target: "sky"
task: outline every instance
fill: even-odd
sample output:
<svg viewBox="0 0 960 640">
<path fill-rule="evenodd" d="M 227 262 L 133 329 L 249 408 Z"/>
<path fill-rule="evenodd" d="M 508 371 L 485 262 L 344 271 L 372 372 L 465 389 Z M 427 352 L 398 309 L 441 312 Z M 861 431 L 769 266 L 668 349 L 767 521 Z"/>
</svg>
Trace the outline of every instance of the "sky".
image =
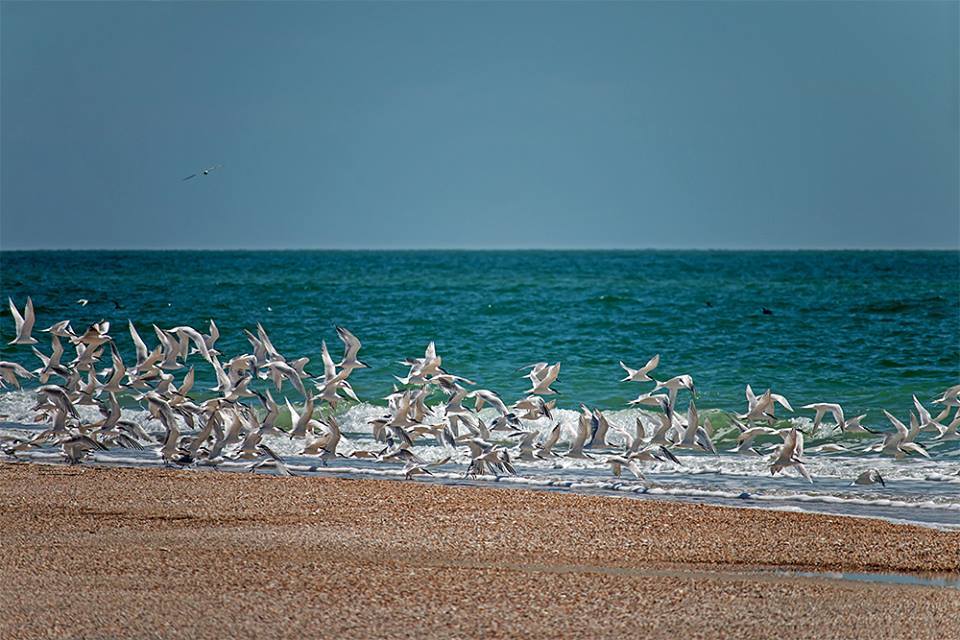
<svg viewBox="0 0 960 640">
<path fill-rule="evenodd" d="M 1 3 L 0 8 L 0 248 L 89 248 L 951 248 L 960 248 L 959 5 L 955 2 L 289 3 Z M 185 182 L 185 176 L 216 163 L 223 167 Z"/>
</svg>

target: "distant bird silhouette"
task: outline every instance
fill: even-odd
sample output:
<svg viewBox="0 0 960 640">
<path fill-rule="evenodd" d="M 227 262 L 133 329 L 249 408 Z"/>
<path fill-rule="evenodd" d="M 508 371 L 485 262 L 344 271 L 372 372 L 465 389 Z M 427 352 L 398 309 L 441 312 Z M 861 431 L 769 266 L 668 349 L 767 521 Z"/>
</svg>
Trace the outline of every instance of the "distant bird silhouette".
<svg viewBox="0 0 960 640">
<path fill-rule="evenodd" d="M 773 311 L 770 309 L 766 307 L 762 307 L 762 314 L 765 315 L 773 315 Z"/>
<path fill-rule="evenodd" d="M 207 168 L 205 168 L 198 172 L 190 175 L 182 179 L 182 181 L 186 181 L 201 175 L 206 176 L 211 172 L 223 166 L 222 164 L 218 164 Z"/>
</svg>

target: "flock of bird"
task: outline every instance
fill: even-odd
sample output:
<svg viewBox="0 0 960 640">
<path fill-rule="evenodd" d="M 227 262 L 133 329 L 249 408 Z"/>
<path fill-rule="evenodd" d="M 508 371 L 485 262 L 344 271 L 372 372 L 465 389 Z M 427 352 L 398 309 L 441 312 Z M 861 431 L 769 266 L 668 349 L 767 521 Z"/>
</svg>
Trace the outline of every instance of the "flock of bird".
<svg viewBox="0 0 960 640">
<path fill-rule="evenodd" d="M 119 448 L 152 451 L 167 465 L 214 465 L 227 460 L 248 461 L 252 470 L 269 467 L 284 475 L 291 473 L 286 461 L 265 442 L 264 436 L 278 436 L 302 443 L 301 456 L 315 456 L 322 465 L 343 456 L 400 464 L 407 479 L 428 474 L 451 459 L 450 455 L 429 462 L 415 452 L 415 444 L 427 438 L 451 452 L 469 450 L 466 476 L 517 474 L 515 462 L 563 457 L 597 461 L 619 477 L 624 469 L 645 483 L 642 462 L 682 465 L 674 452 L 680 450 L 717 454 L 710 416 L 700 419 L 695 400 L 697 391 L 690 374 L 658 381 L 651 375 L 659 365 L 659 354 L 636 370 L 621 362 L 625 375 L 621 382 L 653 385 L 628 404 L 638 408 L 633 432 L 611 425 L 603 411 L 581 404 L 576 426 L 569 438 L 553 411 L 561 363 L 538 362 L 522 368 L 531 383 L 523 398 L 509 405 L 495 392 L 445 370 L 432 341 L 422 356 L 402 360 L 408 374 L 398 377 L 383 413 L 368 422 L 378 446 L 373 450 L 338 451 L 342 433 L 334 410 L 341 401 L 360 402 L 348 380 L 354 371 L 368 366 L 358 358 L 362 343 L 345 327 L 335 328 L 345 350 L 337 363 L 321 341 L 323 375 L 308 373 L 309 357 L 287 358 L 278 351 L 260 323 L 254 332 L 244 330 L 252 351 L 226 360 L 216 348 L 220 333 L 212 319 L 207 334 L 186 325 L 165 329 L 153 325 L 157 343 L 151 350 L 130 320 L 127 325 L 136 353 L 136 364 L 123 361 L 107 320 L 94 323 L 78 334 L 65 319 L 41 331 L 50 337 L 51 353 L 39 351 L 34 335 L 35 313 L 29 297 L 22 313 L 10 299 L 16 337 L 8 344 L 30 346 L 41 365 L 34 371 L 14 362 L 0 362 L 0 387 L 21 388 L 21 379 L 37 379 L 35 417 L 47 427 L 31 437 L 0 434 L 0 450 L 12 458 L 34 450 L 58 448 L 67 462 L 78 463 L 100 451 Z M 804 434 L 816 433 L 829 413 L 839 432 L 879 436 L 865 451 L 902 458 L 931 455 L 917 439 L 921 433 L 933 433 L 928 442 L 960 441 L 960 384 L 949 388 L 933 402 L 943 407 L 935 417 L 915 396 L 908 426 L 891 413 L 883 411 L 894 430 L 882 431 L 864 425 L 865 414 L 848 419 L 838 403 L 814 403 L 801 408 L 816 412 L 808 431 L 776 417 L 777 410 L 794 411 L 787 398 L 768 389 L 759 396 L 746 386 L 747 411 L 729 418 L 740 434 L 731 453 L 768 456 L 772 475 L 791 467 L 812 483 L 804 455 L 848 453 L 843 444 L 829 443 L 804 450 Z M 121 396 L 147 407 L 150 417 L 164 427 L 161 439 L 121 415 Z M 186 362 L 201 360 L 212 369 L 218 384 L 207 392 L 194 393 L 195 369 Z M 868 469 L 852 481 L 856 485 L 886 483 L 876 469 Z M 85 404 L 98 408 L 101 419 L 85 422 L 76 408 Z M 285 396 L 278 402 L 272 393 L 282 394 L 287 383 L 303 402 L 298 408 Z M 543 419 L 553 426 L 542 431 L 529 423 Z M 681 393 L 688 396 L 684 412 L 678 404 Z M 76 353 L 66 361 L 66 344 Z M 185 372 L 178 384 L 173 374 Z"/>
</svg>

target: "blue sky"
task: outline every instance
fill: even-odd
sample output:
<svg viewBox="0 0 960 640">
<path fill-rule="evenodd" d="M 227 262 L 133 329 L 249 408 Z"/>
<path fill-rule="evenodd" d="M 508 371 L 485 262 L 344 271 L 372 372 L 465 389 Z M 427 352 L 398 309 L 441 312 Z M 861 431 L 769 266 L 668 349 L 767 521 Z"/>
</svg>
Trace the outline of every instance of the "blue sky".
<svg viewBox="0 0 960 640">
<path fill-rule="evenodd" d="M 958 247 L 960 241 L 957 2 L 527 3 L 2 3 L 0 7 L 0 244 L 4 248 L 614 248 L 719 248 Z M 182 177 L 215 162 L 225 166 L 209 176 L 183 182 Z"/>
</svg>

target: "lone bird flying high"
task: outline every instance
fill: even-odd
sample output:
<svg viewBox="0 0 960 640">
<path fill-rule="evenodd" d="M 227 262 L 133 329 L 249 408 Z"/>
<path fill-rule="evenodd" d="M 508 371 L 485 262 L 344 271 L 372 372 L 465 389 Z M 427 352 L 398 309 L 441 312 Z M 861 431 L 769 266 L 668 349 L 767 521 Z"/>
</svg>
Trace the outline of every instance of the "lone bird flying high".
<svg viewBox="0 0 960 640">
<path fill-rule="evenodd" d="M 199 176 L 207 176 L 213 171 L 219 168 L 222 168 L 223 164 L 217 164 L 212 166 L 205 168 L 198 172 L 192 174 L 182 179 L 182 181 L 186 181 Z"/>
</svg>

